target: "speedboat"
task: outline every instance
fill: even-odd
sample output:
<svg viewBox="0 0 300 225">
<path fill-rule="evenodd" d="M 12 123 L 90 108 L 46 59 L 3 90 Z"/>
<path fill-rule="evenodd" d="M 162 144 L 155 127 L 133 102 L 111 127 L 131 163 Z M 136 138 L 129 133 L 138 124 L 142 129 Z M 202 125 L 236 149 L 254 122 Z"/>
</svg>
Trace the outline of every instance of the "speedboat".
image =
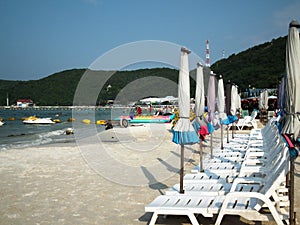
<svg viewBox="0 0 300 225">
<path fill-rule="evenodd" d="M 31 116 L 23 120 L 23 123 L 26 124 L 54 124 L 55 122 L 51 120 L 53 119 L 49 118 L 39 118 L 35 116 Z"/>
</svg>

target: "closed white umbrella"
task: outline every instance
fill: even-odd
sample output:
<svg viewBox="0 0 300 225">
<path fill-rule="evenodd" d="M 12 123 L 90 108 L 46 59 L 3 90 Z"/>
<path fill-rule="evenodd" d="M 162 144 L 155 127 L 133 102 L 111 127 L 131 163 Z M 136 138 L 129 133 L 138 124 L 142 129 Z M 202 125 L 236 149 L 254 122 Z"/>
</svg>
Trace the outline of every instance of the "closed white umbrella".
<svg viewBox="0 0 300 225">
<path fill-rule="evenodd" d="M 284 109 L 283 124 L 282 133 L 292 136 L 295 141 L 298 137 L 300 128 L 300 87 L 299 89 L 300 81 L 300 47 L 299 32 L 300 24 L 296 21 L 292 21 L 290 24 L 286 48 L 286 77 L 284 98 L 285 100 L 284 105 Z M 295 167 L 294 163 L 295 157 L 290 153 L 291 158 L 290 167 L 290 190 L 289 194 L 290 202 L 289 212 L 290 216 L 290 224 L 293 225 L 295 224 L 294 209 L 294 171 Z"/>
<path fill-rule="evenodd" d="M 195 103 L 195 111 L 196 117 L 194 126 L 198 132 L 199 128 L 200 130 L 201 120 L 200 118 L 203 116 L 204 112 L 205 101 L 204 92 L 203 72 L 203 67 L 201 63 L 198 63 L 197 65 L 196 78 L 196 84 Z M 201 173 L 204 169 L 203 168 L 203 158 L 202 145 L 200 141 L 199 143 L 200 158 L 199 163 L 199 170 Z"/>
<path fill-rule="evenodd" d="M 231 115 L 236 116 L 236 113 L 239 106 L 239 100 L 240 102 L 239 98 L 240 99 L 238 94 L 238 90 L 236 85 L 232 85 L 231 92 L 231 104 L 230 111 Z M 235 127 L 233 122 L 232 127 L 232 138 L 234 138 L 234 129 Z"/>
<path fill-rule="evenodd" d="M 227 117 L 225 111 L 225 100 L 224 87 L 222 75 L 220 75 L 220 78 L 218 82 L 218 93 L 217 104 L 219 115 L 219 117 L 221 125 L 221 149 L 223 149 L 223 125 L 222 120 L 225 120 Z"/>
<path fill-rule="evenodd" d="M 287 42 L 286 55 L 286 73 L 287 73 L 285 85 L 285 89 L 284 122 L 282 132 L 288 134 L 293 134 L 294 139 L 298 138 L 300 127 L 300 68 L 300 51 L 299 34 L 298 30 L 299 24 L 295 21 L 291 21 Z"/>
<path fill-rule="evenodd" d="M 198 63 L 197 65 L 196 78 L 196 84 L 195 103 L 195 107 L 196 121 L 200 126 L 200 117 L 203 116 L 204 112 L 205 103 L 204 90 L 203 71 L 203 67 L 202 64 Z"/>
<path fill-rule="evenodd" d="M 181 59 L 179 75 L 178 94 L 179 119 L 176 124 L 173 130 L 173 137 L 172 141 L 177 144 L 181 144 L 181 155 L 180 178 L 180 193 L 184 193 L 183 187 L 184 165 L 184 145 L 194 144 L 200 141 L 198 136 L 195 130 L 190 121 L 190 88 L 189 75 L 189 71 L 188 54 L 191 52 L 185 48 L 181 48 Z"/>
<path fill-rule="evenodd" d="M 210 78 L 209 76 L 208 91 L 207 101 L 208 111 L 208 121 L 211 125 L 211 127 L 213 127 L 212 124 L 213 125 L 215 117 L 215 107 L 216 103 L 215 86 L 215 75 L 211 70 Z M 210 144 L 211 154 L 211 158 L 213 158 L 213 131 L 210 131 Z M 208 125 L 209 127 L 209 124 Z"/>
<path fill-rule="evenodd" d="M 259 108 L 265 110 L 269 109 L 268 108 L 268 92 L 269 91 L 265 90 L 260 93 L 259 104 Z"/>
</svg>

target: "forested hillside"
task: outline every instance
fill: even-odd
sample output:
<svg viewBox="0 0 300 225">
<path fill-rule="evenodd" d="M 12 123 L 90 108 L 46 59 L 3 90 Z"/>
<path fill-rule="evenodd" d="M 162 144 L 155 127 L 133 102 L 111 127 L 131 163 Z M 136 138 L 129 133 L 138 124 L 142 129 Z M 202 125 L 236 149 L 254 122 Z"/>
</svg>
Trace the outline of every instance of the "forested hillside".
<svg viewBox="0 0 300 225">
<path fill-rule="evenodd" d="M 272 88 L 276 87 L 278 83 L 278 79 L 285 73 L 285 55 L 286 37 L 281 37 L 272 41 L 251 48 L 238 54 L 232 54 L 229 58 L 221 60 L 212 65 L 212 69 L 215 73 L 224 75 L 224 80 L 230 80 L 237 84 L 242 91 L 249 86 L 259 88 Z"/>
</svg>

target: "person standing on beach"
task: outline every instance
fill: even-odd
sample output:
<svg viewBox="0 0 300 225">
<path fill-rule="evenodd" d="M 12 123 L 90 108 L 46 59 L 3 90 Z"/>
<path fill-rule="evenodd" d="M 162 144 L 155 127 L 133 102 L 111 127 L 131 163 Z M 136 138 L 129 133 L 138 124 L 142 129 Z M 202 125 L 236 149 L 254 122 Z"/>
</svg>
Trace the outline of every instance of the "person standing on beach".
<svg viewBox="0 0 300 225">
<path fill-rule="evenodd" d="M 139 117 L 142 113 L 142 108 L 139 106 L 138 106 L 137 110 L 137 114 Z"/>
</svg>

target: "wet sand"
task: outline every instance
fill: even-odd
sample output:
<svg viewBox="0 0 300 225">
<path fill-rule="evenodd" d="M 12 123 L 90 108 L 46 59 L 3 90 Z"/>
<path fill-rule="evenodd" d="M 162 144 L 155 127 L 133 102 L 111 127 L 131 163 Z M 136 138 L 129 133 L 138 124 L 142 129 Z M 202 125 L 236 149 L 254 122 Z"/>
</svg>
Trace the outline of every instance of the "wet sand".
<svg viewBox="0 0 300 225">
<path fill-rule="evenodd" d="M 168 188 L 179 182 L 178 170 L 180 161 L 180 150 L 177 145 L 171 142 L 171 135 L 169 131 L 169 125 L 148 126 L 124 128 L 118 128 L 104 132 L 96 137 L 84 139 L 78 143 L 66 143 L 21 149 L 13 149 L 0 152 L 0 224 L 20 224 L 24 225 L 31 224 L 119 224 L 147 225 L 151 217 L 151 213 L 145 213 L 144 207 L 159 195 L 164 194 Z M 198 145 L 186 147 L 185 169 L 187 173 L 198 164 Z M 156 224 L 171 224 L 175 225 L 190 224 L 189 218 L 180 216 L 170 216 L 166 218 L 160 216 Z M 300 162 L 299 157 L 296 161 L 295 182 L 295 209 L 299 222 L 299 196 Z M 223 220 L 223 224 L 276 224 L 273 222 L 257 223 L 243 219 L 237 216 L 226 216 Z M 214 218 L 205 218 L 199 215 L 198 220 L 200 224 L 214 224 Z M 213 140 L 215 146 L 220 142 L 220 136 L 216 135 Z M 204 151 L 209 151 L 208 146 Z M 161 179 L 165 175 L 167 179 Z M 85 149 L 86 144 L 90 147 Z"/>
</svg>

